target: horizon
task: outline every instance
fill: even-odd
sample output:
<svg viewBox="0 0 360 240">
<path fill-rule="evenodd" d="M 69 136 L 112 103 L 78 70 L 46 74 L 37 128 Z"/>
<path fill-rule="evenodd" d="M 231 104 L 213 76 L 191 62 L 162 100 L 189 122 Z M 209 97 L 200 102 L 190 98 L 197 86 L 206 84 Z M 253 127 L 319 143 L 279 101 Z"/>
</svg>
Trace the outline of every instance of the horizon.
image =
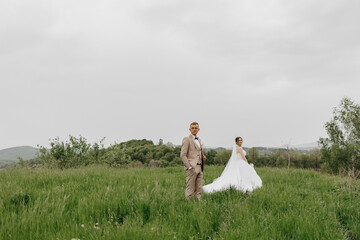
<svg viewBox="0 0 360 240">
<path fill-rule="evenodd" d="M 312 145 L 314 145 L 318 143 L 316 142 L 312 142 L 310 143 L 306 143 L 294 145 L 290 145 L 290 148 L 295 149 L 307 148 L 311 148 L 313 147 Z M 282 149 L 287 147 L 285 145 L 279 146 L 246 146 L 245 144 L 244 148 L 269 148 Z M 38 149 L 38 147 L 37 146 L 25 145 L 21 145 L 19 146 L 14 146 L 0 149 L 0 151 L 9 149 L 25 147 L 29 147 Z M 233 147 L 231 146 L 208 146 L 204 145 L 204 148 L 209 148 L 214 149 L 219 148 L 230 149 Z M 165 145 L 169 143 L 174 145 L 175 146 L 181 146 L 181 142 L 180 144 L 176 144 L 171 142 L 164 142 L 163 144 Z M 115 142 L 108 145 L 104 145 L 105 148 L 109 147 L 111 144 L 115 144 Z M 130 139 L 126 141 L 137 140 L 143 140 L 141 139 Z M 153 142 L 155 141 L 151 140 L 152 141 L 154 145 L 158 145 L 158 142 Z M 67 139 L 60 139 L 60 141 L 65 141 L 69 139 Z M 50 148 L 50 146 L 44 146 L 42 147 Z M 88 143 L 92 144 L 95 142 L 89 142 Z M 117 144 L 121 143 L 122 142 L 117 142 Z M 149 140 L 151 139 L 147 139 L 145 140 Z M 312 146 L 306 146 L 308 145 L 310 145 Z"/>
</svg>

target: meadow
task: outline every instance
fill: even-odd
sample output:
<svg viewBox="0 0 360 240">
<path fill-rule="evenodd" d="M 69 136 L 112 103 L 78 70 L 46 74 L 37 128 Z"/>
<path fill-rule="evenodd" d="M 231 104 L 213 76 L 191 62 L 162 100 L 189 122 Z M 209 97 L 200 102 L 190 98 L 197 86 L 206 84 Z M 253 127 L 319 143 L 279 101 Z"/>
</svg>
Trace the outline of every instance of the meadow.
<svg viewBox="0 0 360 240">
<path fill-rule="evenodd" d="M 0 239 L 176 239 L 360 239 L 360 182 L 347 178 L 324 174 L 311 170 L 274 168 L 256 168 L 263 181 L 263 187 L 250 194 L 245 194 L 232 189 L 210 195 L 204 195 L 201 201 L 184 201 L 185 173 L 182 167 L 162 168 L 153 169 L 145 168 L 117 169 L 101 166 L 93 166 L 76 169 L 59 170 L 45 169 L 12 169 L 0 171 Z M 209 166 L 205 168 L 204 179 L 207 184 L 222 173 L 223 166 Z"/>
</svg>

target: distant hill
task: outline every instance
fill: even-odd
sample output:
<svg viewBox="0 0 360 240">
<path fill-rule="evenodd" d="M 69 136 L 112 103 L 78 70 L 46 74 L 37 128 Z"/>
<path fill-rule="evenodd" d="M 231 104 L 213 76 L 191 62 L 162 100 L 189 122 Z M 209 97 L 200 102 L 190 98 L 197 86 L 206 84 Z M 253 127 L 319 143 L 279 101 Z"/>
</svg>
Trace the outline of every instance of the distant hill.
<svg viewBox="0 0 360 240">
<path fill-rule="evenodd" d="M 319 144 L 317 143 L 319 142 L 311 142 L 313 143 L 302 144 L 294 146 L 294 148 L 302 150 L 309 150 L 317 148 L 321 149 L 319 148 L 321 148 Z"/>
<path fill-rule="evenodd" d="M 18 162 L 18 157 L 20 157 L 24 160 L 29 160 L 35 158 L 37 153 L 38 149 L 30 146 L 18 146 L 20 147 L 5 148 L 7 149 L 0 150 L 0 168 L 4 167 L 11 164 Z"/>
<path fill-rule="evenodd" d="M 290 145 L 291 150 L 292 149 L 305 150 L 310 150 L 318 148 L 319 149 L 321 148 L 318 143 L 319 142 L 311 142 L 313 143 L 308 143 L 296 145 Z M 286 148 L 286 145 L 283 145 L 279 148 Z"/>
</svg>

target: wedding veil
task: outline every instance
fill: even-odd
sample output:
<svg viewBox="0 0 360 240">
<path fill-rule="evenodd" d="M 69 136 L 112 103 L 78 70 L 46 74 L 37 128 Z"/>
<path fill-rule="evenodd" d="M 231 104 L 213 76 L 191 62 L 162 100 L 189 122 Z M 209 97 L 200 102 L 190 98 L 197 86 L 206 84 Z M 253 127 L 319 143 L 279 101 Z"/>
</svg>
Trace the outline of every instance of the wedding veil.
<svg viewBox="0 0 360 240">
<path fill-rule="evenodd" d="M 232 163 L 238 160 L 237 157 L 237 145 L 238 144 L 234 143 L 231 156 L 226 165 L 221 175 L 221 176 L 225 174 L 227 173 L 225 172 L 228 172 L 231 168 Z"/>
</svg>

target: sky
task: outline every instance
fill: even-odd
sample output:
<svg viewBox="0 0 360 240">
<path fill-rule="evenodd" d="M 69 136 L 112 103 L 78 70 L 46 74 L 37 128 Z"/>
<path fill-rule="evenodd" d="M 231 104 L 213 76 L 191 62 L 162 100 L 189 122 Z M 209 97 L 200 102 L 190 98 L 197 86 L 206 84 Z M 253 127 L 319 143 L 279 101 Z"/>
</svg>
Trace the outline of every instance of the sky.
<svg viewBox="0 0 360 240">
<path fill-rule="evenodd" d="M 352 98 L 356 103 L 360 104 L 360 13 L 360 2 L 356 0 L 322 0 L 316 1 L 260 0 L 256 1 L 172 0 L 104 0 L 100 1 L 90 0 L 1 0 L 0 8 L 0 149 L 24 145 L 37 146 L 49 146 L 49 140 L 58 137 L 65 141 L 69 135 L 86 137 L 89 143 L 99 142 L 105 136 L 105 145 L 135 139 L 149 139 L 157 143 L 160 138 L 166 143 L 181 144 L 182 138 L 189 135 L 189 124 L 196 120 L 200 125 L 199 136 L 207 147 L 231 147 L 236 136 L 243 137 L 245 147 L 261 146 L 275 147 L 287 144 L 293 145 L 314 142 L 327 135 L 323 124 L 331 119 L 333 110 L 345 96 Z"/>
</svg>

